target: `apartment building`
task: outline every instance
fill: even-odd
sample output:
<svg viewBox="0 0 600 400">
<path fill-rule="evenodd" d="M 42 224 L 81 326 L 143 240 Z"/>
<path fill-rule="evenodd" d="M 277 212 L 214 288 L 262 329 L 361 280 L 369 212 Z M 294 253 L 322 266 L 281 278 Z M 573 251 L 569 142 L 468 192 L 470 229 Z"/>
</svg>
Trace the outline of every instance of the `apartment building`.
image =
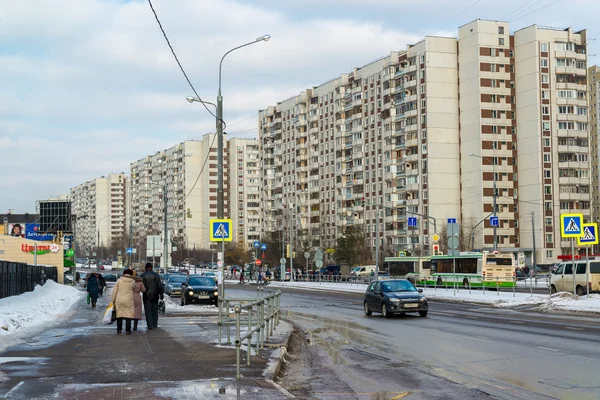
<svg viewBox="0 0 600 400">
<path fill-rule="evenodd" d="M 228 141 L 229 157 L 230 165 L 229 186 L 230 190 L 229 197 L 231 201 L 231 210 L 230 217 L 235 221 L 232 233 L 235 241 L 239 246 L 249 249 L 253 247 L 253 242 L 261 240 L 261 211 L 260 194 L 261 178 L 260 173 L 259 148 L 257 139 L 233 138 Z"/>
<path fill-rule="evenodd" d="M 592 191 L 592 221 L 600 221 L 600 172 L 599 167 L 600 145 L 600 117 L 599 113 L 600 107 L 600 68 L 597 66 L 591 66 L 588 70 L 587 78 L 588 86 L 589 117 L 590 131 L 590 155 L 591 169 Z"/>
<path fill-rule="evenodd" d="M 426 37 L 423 41 L 336 78 L 259 112 L 259 140 L 261 148 L 263 195 L 263 231 L 267 233 L 281 230 L 291 222 L 296 229 L 292 234 L 295 248 L 319 247 L 325 249 L 334 247 L 337 239 L 348 227 L 363 230 L 371 245 L 382 244 L 385 255 L 404 249 L 422 254 L 428 252 L 435 218 L 438 229 L 447 217 L 457 218 L 460 214 L 457 59 L 456 38 Z M 409 216 L 418 217 L 417 227 L 408 227 Z M 374 235 L 379 225 L 379 241 Z"/>
<path fill-rule="evenodd" d="M 217 181 L 217 154 L 215 134 L 205 134 L 201 140 L 189 140 L 131 163 L 130 167 L 131 179 L 131 223 L 134 234 L 143 238 L 148 235 L 163 235 L 166 212 L 168 239 L 169 243 L 190 248 L 209 248 L 209 220 L 216 217 L 217 203 L 216 199 Z M 166 211 L 165 208 L 165 192 L 166 194 Z M 228 203 L 226 197 L 226 208 Z"/>
<path fill-rule="evenodd" d="M 126 233 L 126 217 L 127 201 L 126 191 L 127 179 L 124 173 L 115 173 L 88 181 L 70 189 L 71 213 L 76 216 L 75 224 L 78 249 L 82 249 L 86 256 L 90 256 L 99 247 L 109 248 L 114 242 L 121 240 Z"/>
<path fill-rule="evenodd" d="M 528 248 L 536 248 L 537 258 L 535 262 L 545 264 L 555 261 L 559 254 L 570 254 L 570 241 L 561 239 L 559 215 L 566 213 L 582 213 L 587 223 L 591 219 L 591 207 L 588 108 L 586 30 L 575 32 L 569 29 L 542 28 L 534 25 L 520 30 L 514 33 L 517 130 L 518 162 L 518 191 L 519 221 L 521 232 L 521 246 Z"/>
<path fill-rule="evenodd" d="M 514 252 L 521 262 L 532 263 L 534 256 L 538 264 L 549 263 L 568 251 L 559 233 L 559 214 L 578 211 L 591 218 L 587 84 L 586 32 L 530 26 L 511 34 L 508 22 L 476 20 L 459 28 L 457 38 L 426 37 L 422 41 L 295 96 L 259 112 L 259 137 L 263 167 L 263 232 L 274 232 L 292 222 L 298 233 L 292 233 L 295 246 L 333 248 L 336 239 L 350 226 L 363 229 L 374 247 L 376 224 L 380 229 L 380 241 L 386 253 L 401 250 L 429 253 L 433 219 L 441 231 L 447 218 L 455 218 L 462 226 L 464 249 L 500 250 Z M 417 227 L 408 227 L 407 219 L 417 217 Z M 491 216 L 498 217 L 498 226 L 491 226 Z"/>
</svg>

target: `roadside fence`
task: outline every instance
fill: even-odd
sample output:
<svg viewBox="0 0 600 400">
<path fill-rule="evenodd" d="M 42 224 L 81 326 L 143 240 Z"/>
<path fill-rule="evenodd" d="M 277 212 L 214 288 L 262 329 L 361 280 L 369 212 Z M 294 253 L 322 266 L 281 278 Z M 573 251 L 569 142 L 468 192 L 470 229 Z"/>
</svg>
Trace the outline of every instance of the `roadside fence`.
<svg viewBox="0 0 600 400">
<path fill-rule="evenodd" d="M 262 287 L 257 287 L 257 298 L 253 299 L 219 298 L 221 304 L 219 308 L 218 333 L 218 345 L 222 344 L 224 326 L 227 332 L 227 344 L 231 346 L 231 327 L 235 327 L 236 365 L 236 379 L 240 380 L 241 347 L 245 341 L 247 366 L 250 366 L 252 349 L 254 345 L 254 355 L 258 357 L 266 342 L 273 334 L 280 321 L 280 305 L 281 291 L 266 289 Z M 231 316 L 231 306 L 235 317 Z"/>
<path fill-rule="evenodd" d="M 5 261 L 0 261 L 0 298 L 18 295 L 29 291 L 33 291 L 36 285 L 43 285 L 48 279 L 57 281 L 57 267 L 37 266 L 29 265 L 24 263 L 20 263 Z"/>
</svg>

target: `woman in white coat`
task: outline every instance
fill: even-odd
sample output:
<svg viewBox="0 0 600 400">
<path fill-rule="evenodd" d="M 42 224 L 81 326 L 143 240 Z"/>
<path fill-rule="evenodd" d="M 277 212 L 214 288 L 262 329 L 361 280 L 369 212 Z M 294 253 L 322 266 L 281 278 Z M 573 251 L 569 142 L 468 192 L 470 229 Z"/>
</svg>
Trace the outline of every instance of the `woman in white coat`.
<svg viewBox="0 0 600 400">
<path fill-rule="evenodd" d="M 130 269 L 125 269 L 122 276 L 117 282 L 112 293 L 112 301 L 116 311 L 117 323 L 117 334 L 122 334 L 123 320 L 126 322 L 126 334 L 131 335 L 131 322 L 135 315 L 135 309 L 133 295 L 135 288 L 135 281 L 133 277 L 133 271 Z"/>
</svg>

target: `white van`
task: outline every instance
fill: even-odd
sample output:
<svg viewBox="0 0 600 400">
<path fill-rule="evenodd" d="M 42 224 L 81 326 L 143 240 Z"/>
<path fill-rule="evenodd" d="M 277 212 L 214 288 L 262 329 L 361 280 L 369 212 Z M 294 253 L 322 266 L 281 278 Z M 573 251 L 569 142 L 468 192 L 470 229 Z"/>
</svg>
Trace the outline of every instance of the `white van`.
<svg viewBox="0 0 600 400">
<path fill-rule="evenodd" d="M 370 265 L 368 266 L 358 266 L 353 268 L 351 274 L 351 275 L 360 276 L 370 276 L 372 271 L 374 273 L 376 269 L 376 265 Z"/>
<path fill-rule="evenodd" d="M 589 261 L 589 269 L 587 273 L 588 278 L 586 283 L 586 266 L 588 264 L 583 260 L 575 261 L 575 288 L 576 294 L 581 296 L 586 294 L 586 284 L 587 284 L 590 293 L 595 292 L 600 292 L 600 259 L 594 259 Z M 561 292 L 573 292 L 574 288 L 573 262 L 563 262 L 558 264 L 556 269 L 550 276 L 550 285 L 552 293 Z"/>
</svg>

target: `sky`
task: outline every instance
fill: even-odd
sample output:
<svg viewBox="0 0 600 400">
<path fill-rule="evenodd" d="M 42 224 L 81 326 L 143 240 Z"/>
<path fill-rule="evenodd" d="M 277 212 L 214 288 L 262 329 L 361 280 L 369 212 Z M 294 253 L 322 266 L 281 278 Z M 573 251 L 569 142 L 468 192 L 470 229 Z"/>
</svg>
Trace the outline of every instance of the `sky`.
<svg viewBox="0 0 600 400">
<path fill-rule="evenodd" d="M 197 139 L 214 130 L 216 120 L 198 103 L 189 104 L 184 98 L 193 94 L 177 65 L 162 35 L 147 0 L 0 0 L 0 212 L 35 212 L 35 201 L 67 193 L 71 187 L 110 173 L 129 172 L 129 163 L 188 139 Z M 223 64 L 224 117 L 229 137 L 256 137 L 257 111 L 367 63 L 420 40 L 426 35 L 455 36 L 459 26 L 478 18 L 511 22 L 511 32 L 533 24 L 561 28 L 588 29 L 590 65 L 600 63 L 599 23 L 600 2 L 596 0 L 411 0 L 152 0 L 153 5 L 182 64 L 196 90 L 204 100 L 216 102 L 219 59 L 229 50 L 265 34 L 273 36 L 270 41 L 257 43 L 229 54 Z"/>
</svg>

